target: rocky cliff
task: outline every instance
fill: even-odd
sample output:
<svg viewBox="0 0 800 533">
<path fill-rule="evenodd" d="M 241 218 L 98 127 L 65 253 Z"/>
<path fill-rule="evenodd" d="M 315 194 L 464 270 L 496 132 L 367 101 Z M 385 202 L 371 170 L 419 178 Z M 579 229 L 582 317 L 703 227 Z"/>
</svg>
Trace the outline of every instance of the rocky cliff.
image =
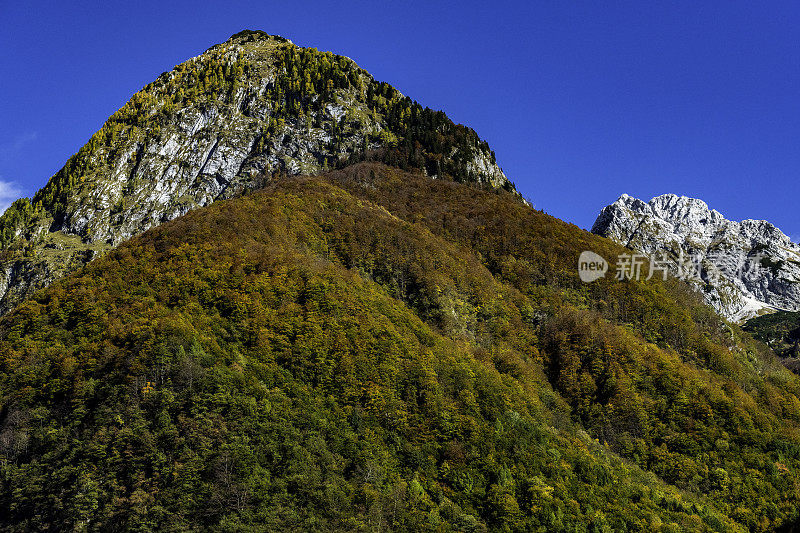
<svg viewBox="0 0 800 533">
<path fill-rule="evenodd" d="M 452 123 L 443 113 L 424 108 L 384 82 L 379 82 L 348 58 L 296 46 L 286 39 L 256 31 L 245 31 L 181 64 L 142 89 L 101 128 L 32 199 L 19 199 L 0 219 L 0 314 L 5 313 L 24 297 L 128 238 L 198 207 L 259 187 L 275 173 L 310 174 L 363 159 L 378 159 L 397 166 L 419 168 L 433 178 L 457 177 L 487 187 L 515 190 L 496 163 L 493 152 L 471 129 Z"/>
<path fill-rule="evenodd" d="M 707 302 L 729 320 L 740 321 L 770 310 L 800 310 L 800 247 L 769 222 L 760 220 L 729 221 L 701 200 L 670 194 L 659 196 L 647 202 L 623 194 L 617 201 L 603 209 L 593 225 L 592 232 L 608 237 L 632 249 L 671 262 L 673 275 L 681 275 L 703 292 Z"/>
</svg>

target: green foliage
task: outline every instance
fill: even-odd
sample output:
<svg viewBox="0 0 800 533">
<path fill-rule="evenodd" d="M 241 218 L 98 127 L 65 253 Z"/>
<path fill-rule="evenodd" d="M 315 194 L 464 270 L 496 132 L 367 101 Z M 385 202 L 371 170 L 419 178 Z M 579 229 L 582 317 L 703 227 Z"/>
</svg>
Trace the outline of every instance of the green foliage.
<svg viewBox="0 0 800 533">
<path fill-rule="evenodd" d="M 447 179 L 438 180 L 374 163 L 361 163 L 315 178 L 278 179 L 267 189 L 190 214 L 145 234 L 38 294 L 0 322 L 0 529 L 274 530 L 486 530 L 597 531 L 768 530 L 797 521 L 800 476 L 800 383 L 767 349 L 716 316 L 680 282 L 579 282 L 575 262 L 584 249 L 613 259 L 621 247 L 525 206 L 509 193 L 458 184 L 486 179 L 466 163 L 489 148 L 473 133 L 377 82 L 347 59 L 271 39 L 270 64 L 279 74 L 263 95 L 270 116 L 254 147 L 261 154 L 288 125 L 325 129 L 331 144 L 319 168 L 340 167 L 349 161 L 381 161 Z M 180 109 L 227 103 L 250 91 L 262 68 L 221 45 L 167 73 L 135 95 L 31 200 L 19 200 L 0 219 L 0 242 L 6 254 L 24 254 L 42 229 L 57 225 L 123 139 L 133 140 L 132 165 Z M 347 153 L 344 139 L 359 128 L 359 114 L 325 115 L 346 97 L 356 99 L 355 109 L 375 116 L 382 129 L 365 134 L 360 148 Z M 244 31 L 235 40 L 262 43 L 265 35 Z"/>
<path fill-rule="evenodd" d="M 800 416 L 800 384 L 771 353 L 734 327 L 724 323 L 680 282 L 620 282 L 606 278 L 590 284 L 580 283 L 575 266 L 581 250 L 593 250 L 610 259 L 625 249 L 513 201 L 498 193 L 478 195 L 473 189 L 376 168 L 360 167 L 330 176 L 342 187 L 377 204 L 406 221 L 424 225 L 429 231 L 470 251 L 499 282 L 516 289 L 527 298 L 519 312 L 537 336 L 536 346 L 549 381 L 572 407 L 572 417 L 603 443 L 643 468 L 684 489 L 708 495 L 724 512 L 756 531 L 796 516 L 797 492 L 795 482 L 800 462 L 797 426 Z M 491 341 L 494 346 L 506 341 L 515 346 L 516 327 Z M 718 467 L 729 475 L 730 483 L 716 482 L 711 474 Z"/>
<path fill-rule="evenodd" d="M 110 153 L 122 138 L 128 139 L 136 136 L 137 132 L 145 131 L 151 136 L 157 136 L 158 130 L 169 122 L 178 107 L 206 104 L 210 101 L 230 102 L 234 97 L 239 86 L 250 74 L 251 66 L 241 54 L 233 56 L 222 49 L 214 49 L 198 58 L 179 64 L 170 73 L 164 73 L 137 93 L 120 109 L 112 115 L 98 132 L 74 155 L 65 164 L 33 198 L 34 205 L 45 208 L 57 221 L 64 216 L 70 197 L 84 181 L 86 176 L 95 173 L 99 155 Z M 141 147 L 135 157 L 141 157 Z M 0 220 L 0 227 L 6 226 Z"/>
<path fill-rule="evenodd" d="M 425 170 L 429 175 L 473 182 L 486 178 L 467 164 L 480 152 L 490 155 L 491 164 L 495 162 L 493 153 L 486 142 L 481 140 L 472 129 L 454 123 L 442 112 L 429 109 L 401 94 L 388 83 L 375 81 L 367 72 L 359 68 L 349 59 L 311 48 L 290 47 L 277 49 L 274 58 L 283 76 L 279 77 L 271 95 L 275 103 L 275 113 L 296 116 L 320 112 L 329 104 L 337 104 L 337 90 L 360 94 L 371 113 L 383 118 L 386 128 L 364 142 L 367 147 L 377 144 L 379 148 L 375 150 L 365 148 L 350 155 L 346 164 L 367 160 L 380 161 L 399 168 Z M 342 129 L 349 127 L 346 123 L 333 125 L 333 151 L 338 152 L 341 147 L 337 141 Z"/>
<path fill-rule="evenodd" d="M 61 227 L 75 207 L 89 201 L 98 183 L 115 170 L 109 164 L 125 153 L 132 178 L 150 144 L 175 125 L 182 111 L 192 109 L 205 113 L 215 107 L 256 120 L 251 126 L 260 131 L 252 156 L 262 155 L 272 143 L 283 138 L 287 126 L 323 129 L 330 140 L 328 148 L 316 155 L 319 169 L 339 168 L 358 161 L 381 161 L 401 168 L 425 170 L 429 175 L 461 181 L 482 182 L 492 178 L 470 164 L 477 154 L 494 161 L 494 154 L 472 129 L 453 123 L 443 112 L 424 108 L 386 83 L 377 81 L 348 58 L 310 48 L 299 48 L 280 38 L 248 30 L 163 74 L 136 94 L 103 125 L 66 163 L 30 201 L 35 217 L 25 212 L 22 205 L 10 207 L 8 216 L 0 218 L 0 247 L 7 249 L 15 245 L 20 236 L 51 227 Z M 348 109 L 342 117 L 331 112 L 329 106 Z M 242 50 L 231 44 L 246 45 Z"/>
<path fill-rule="evenodd" d="M 800 312 L 779 311 L 750 319 L 742 328 L 751 333 L 757 339 L 768 345 L 777 353 L 784 357 L 790 357 L 794 359 L 800 357 Z M 792 368 L 798 368 L 795 364 Z"/>
<path fill-rule="evenodd" d="M 762 485 L 744 483 L 736 454 L 771 465 L 773 451 L 753 448 L 731 427 L 725 440 L 713 432 L 735 415 L 719 406 L 720 423 L 709 423 L 720 459 L 707 473 L 711 501 L 667 485 L 621 459 L 573 425 L 623 401 L 616 390 L 647 407 L 653 396 L 671 398 L 672 392 L 644 394 L 634 379 L 648 380 L 662 359 L 705 391 L 720 378 L 683 362 L 677 354 L 644 343 L 637 334 L 596 315 L 597 324 L 571 332 L 569 324 L 591 312 L 555 297 L 567 290 L 557 285 L 530 284 L 521 265 L 494 273 L 491 265 L 514 247 L 485 233 L 500 216 L 602 246 L 611 245 L 518 204 L 514 197 L 430 180 L 377 165 L 362 165 L 327 177 L 285 180 L 235 200 L 218 203 L 148 232 L 38 294 L 0 322 L 0 521 L 3 529 L 298 530 L 539 530 L 546 531 L 735 530 L 778 523 L 790 513 L 794 461 L 790 438 L 766 440 L 779 446 L 784 467 L 757 479 Z M 572 382 L 554 368 L 556 358 L 588 349 L 577 371 L 604 377 L 605 404 L 594 393 L 578 399 L 584 377 Z M 658 426 L 658 415 L 643 414 L 654 439 L 635 444 L 645 455 L 665 450 L 664 466 L 686 457 Z M 447 220 L 493 205 L 477 220 L 470 246 Z M 729 504 L 743 487 L 763 488 L 770 503 Z M 612 362 L 618 385 L 611 385 L 611 373 L 589 355 L 609 343 L 601 363 Z M 386 197 L 386 208 L 370 200 L 360 188 L 367 184 Z M 656 360 L 640 369 L 635 349 Z M 432 199 L 415 206 L 404 201 L 415 193 Z M 563 344 L 553 337 L 552 328 L 566 332 Z M 551 263 L 553 276 L 568 267 Z M 764 411 L 758 406 L 747 406 L 753 416 Z M 600 422 L 586 425 L 599 435 Z M 519 261 L 534 261 L 520 251 Z"/>
<path fill-rule="evenodd" d="M 31 228 L 35 228 L 37 222 L 45 216 L 39 205 L 32 204 L 30 200 L 26 198 L 22 198 L 12 203 L 0 217 L 0 248 L 4 249 L 9 247 L 13 244 L 21 245 L 23 241 L 27 241 L 32 240 L 34 236 L 27 232 Z M 23 239 L 18 239 L 21 235 Z"/>
</svg>

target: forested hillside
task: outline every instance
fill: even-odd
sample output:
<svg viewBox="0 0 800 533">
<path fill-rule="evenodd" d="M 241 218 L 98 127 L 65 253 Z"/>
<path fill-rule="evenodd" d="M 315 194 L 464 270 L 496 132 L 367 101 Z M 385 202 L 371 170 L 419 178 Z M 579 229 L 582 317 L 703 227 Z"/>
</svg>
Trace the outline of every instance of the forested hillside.
<svg viewBox="0 0 800 533">
<path fill-rule="evenodd" d="M 749 321 L 742 327 L 756 338 L 765 343 L 777 354 L 782 357 L 783 364 L 795 372 L 800 374 L 800 312 L 779 311 L 754 318 Z"/>
<path fill-rule="evenodd" d="M 800 472 L 800 382 L 766 348 L 735 327 L 723 322 L 680 282 L 600 280 L 591 284 L 580 283 L 575 266 L 581 250 L 593 250 L 609 258 L 622 250 L 616 244 L 530 208 L 511 192 L 488 190 L 373 163 L 362 163 L 319 176 L 279 178 L 257 191 L 198 210 L 146 232 L 36 294 L 0 320 L 0 523 L 2 530 L 314 530 L 765 531 L 797 521 Z"/>
<path fill-rule="evenodd" d="M 382 161 L 398 167 L 419 169 L 434 178 L 446 178 L 514 191 L 514 187 L 496 163 L 494 152 L 472 129 L 452 122 L 443 112 L 426 108 L 387 83 L 376 80 L 347 57 L 295 45 L 286 39 L 259 31 L 242 31 L 198 56 L 181 63 L 142 88 L 103 125 L 32 198 L 19 198 L 0 217 L 0 315 L 9 311 L 26 297 L 131 237 L 196 208 L 263 186 L 274 175 L 313 174 L 366 159 Z"/>
</svg>

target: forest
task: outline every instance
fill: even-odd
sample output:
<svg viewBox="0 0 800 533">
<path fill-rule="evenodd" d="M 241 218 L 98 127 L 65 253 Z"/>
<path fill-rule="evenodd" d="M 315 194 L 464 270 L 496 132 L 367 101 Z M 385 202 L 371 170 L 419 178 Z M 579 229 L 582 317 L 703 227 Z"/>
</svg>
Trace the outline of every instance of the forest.
<svg viewBox="0 0 800 533">
<path fill-rule="evenodd" d="M 580 282 L 576 268 L 579 252 L 590 249 L 609 258 L 622 250 L 617 245 L 529 207 L 514 193 L 428 177 L 408 163 L 405 170 L 369 160 L 313 177 L 277 177 L 263 189 L 192 212 L 144 233 L 40 292 L 0 320 L 0 509 L 0 530 L 243 531 L 247 530 L 618 531 L 768 531 L 797 522 L 800 473 L 800 382 L 766 346 L 716 316 L 685 286 L 674 280 Z M 412 152 L 399 146 L 377 155 L 408 157 Z"/>
</svg>

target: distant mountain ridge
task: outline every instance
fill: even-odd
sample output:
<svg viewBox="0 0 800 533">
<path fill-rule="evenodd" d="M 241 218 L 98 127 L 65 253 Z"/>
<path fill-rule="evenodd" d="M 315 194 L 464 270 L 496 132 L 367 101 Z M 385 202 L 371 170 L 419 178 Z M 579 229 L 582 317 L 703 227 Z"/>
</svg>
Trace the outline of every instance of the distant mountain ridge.
<svg viewBox="0 0 800 533">
<path fill-rule="evenodd" d="M 745 320 L 769 310 L 800 310 L 800 245 L 794 243 L 774 225 L 764 220 L 731 221 L 701 200 L 672 194 L 661 195 L 646 202 L 624 194 L 618 200 L 602 209 L 592 228 L 592 232 L 612 239 L 632 249 L 648 254 L 665 254 L 674 266 L 674 273 L 678 273 L 678 264 L 684 272 L 697 272 L 688 280 L 702 291 L 707 302 L 726 318 L 736 321 Z"/>
<path fill-rule="evenodd" d="M 311 48 L 300 48 L 283 37 L 247 30 L 166 72 L 133 96 L 31 199 L 17 200 L 0 219 L 0 314 L 5 313 L 28 295 L 137 234 L 221 198 L 229 198 L 262 186 L 274 173 L 311 174 L 369 158 L 404 168 L 418 168 L 431 177 L 453 177 L 487 187 L 515 190 L 496 163 L 492 149 L 470 129 L 453 123 L 444 113 L 424 108 L 386 83 L 379 82 L 350 59 Z"/>
</svg>

